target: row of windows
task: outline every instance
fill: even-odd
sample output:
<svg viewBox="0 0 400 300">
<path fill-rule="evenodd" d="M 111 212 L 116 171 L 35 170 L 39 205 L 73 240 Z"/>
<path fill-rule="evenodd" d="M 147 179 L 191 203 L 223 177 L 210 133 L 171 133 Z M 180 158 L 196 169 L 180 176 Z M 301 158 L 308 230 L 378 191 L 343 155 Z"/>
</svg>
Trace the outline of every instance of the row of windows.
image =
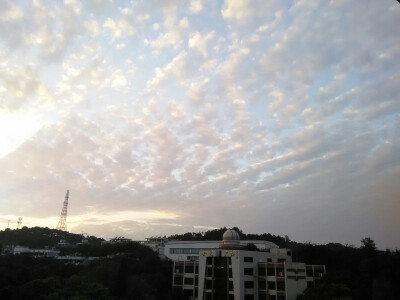
<svg viewBox="0 0 400 300">
<path fill-rule="evenodd" d="M 170 254 L 199 254 L 201 249 L 195 248 L 170 248 L 169 251 Z"/>
<path fill-rule="evenodd" d="M 194 297 L 197 298 L 198 296 L 198 290 L 193 290 L 195 291 L 191 290 L 185 289 L 183 290 L 183 294 L 190 297 L 193 296 L 193 291 L 194 293 Z"/>
<path fill-rule="evenodd" d="M 322 270 L 315 270 L 314 268 L 314 273 L 312 269 L 307 269 L 306 271 L 306 275 L 309 277 L 321 277 L 324 273 L 325 272 L 321 269 Z"/>
<path fill-rule="evenodd" d="M 198 267 L 187 265 L 184 270 L 184 267 L 185 266 L 175 266 L 174 273 L 183 274 L 183 272 L 188 273 L 198 273 Z"/>
<path fill-rule="evenodd" d="M 204 299 L 207 300 L 211 300 L 213 299 L 212 292 L 205 292 L 204 295 Z M 229 294 L 228 299 L 230 300 L 234 300 L 234 294 Z"/>
<path fill-rule="evenodd" d="M 276 300 L 286 300 L 286 297 L 284 296 L 268 295 L 268 299 L 266 293 L 262 292 L 260 292 L 259 295 L 259 299 L 263 299 Z"/>
<path fill-rule="evenodd" d="M 253 262 L 253 257 L 244 257 L 244 262 Z M 281 263 L 286 261 L 286 259 L 284 258 L 279 258 L 277 261 Z M 269 258 L 268 257 L 267 262 L 272 262 L 272 260 L 273 259 Z"/>
<path fill-rule="evenodd" d="M 281 277 L 285 275 L 284 268 L 282 268 L 280 267 L 275 269 L 275 267 L 273 266 L 269 266 L 266 268 L 265 269 L 265 265 L 259 265 L 258 268 L 258 275 L 261 276 L 281 276 Z"/>
<path fill-rule="evenodd" d="M 266 290 L 267 285 L 269 290 L 285 291 L 285 282 L 280 282 L 270 281 L 266 282 L 265 280 L 259 280 L 258 285 L 259 283 L 258 288 L 261 290 Z M 254 288 L 254 282 L 252 281 L 245 281 L 243 286 L 247 289 L 251 289 Z M 207 279 L 205 283 L 206 290 L 207 289 L 212 289 L 212 280 Z M 185 284 L 193 284 L 193 278 L 185 278 Z M 233 285 L 233 281 L 229 281 L 229 291 L 233 291 L 234 290 Z M 175 284 L 182 284 L 182 278 L 178 279 L 179 278 L 175 278 Z M 195 283 L 197 286 L 197 278 L 195 278 Z"/>
<path fill-rule="evenodd" d="M 185 278 L 176 276 L 175 278 L 174 276 L 174 285 L 183 285 L 181 284 L 188 285 L 193 285 L 197 286 L 198 284 L 198 278 Z"/>
<path fill-rule="evenodd" d="M 259 280 L 258 284 L 258 288 L 262 290 L 266 290 L 268 286 L 268 290 L 272 290 L 285 291 L 285 283 L 284 281 L 280 282 L 270 281 L 266 282 L 265 280 Z"/>
</svg>

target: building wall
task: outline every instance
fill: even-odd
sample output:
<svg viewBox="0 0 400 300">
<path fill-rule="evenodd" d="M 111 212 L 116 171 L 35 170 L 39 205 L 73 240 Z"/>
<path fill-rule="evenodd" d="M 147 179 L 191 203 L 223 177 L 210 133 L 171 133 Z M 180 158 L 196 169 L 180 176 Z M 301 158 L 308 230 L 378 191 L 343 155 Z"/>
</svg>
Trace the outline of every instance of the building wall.
<svg viewBox="0 0 400 300">
<path fill-rule="evenodd" d="M 165 257 L 174 261 L 198 261 L 200 254 L 203 250 L 218 249 L 221 242 L 219 241 L 168 241 L 165 245 L 164 249 L 164 253 Z M 276 249 L 280 250 L 277 245 L 271 242 L 266 241 L 250 240 L 243 240 L 245 241 L 240 241 L 240 245 L 244 246 L 250 244 L 254 244 L 258 249 L 262 250 L 273 249 L 276 251 Z"/>
<path fill-rule="evenodd" d="M 215 298 L 224 295 L 224 299 L 234 299 L 238 300 L 247 299 L 293 300 L 307 288 L 307 283 L 312 284 L 325 272 L 325 266 L 307 266 L 303 263 L 293 263 L 290 256 L 284 253 L 291 253 L 284 249 L 277 251 L 266 252 L 256 251 L 234 250 L 222 249 L 201 250 L 198 262 L 175 261 L 174 266 L 174 280 L 173 285 L 180 287 L 184 290 L 186 294 L 190 294 L 194 299 L 211 299 L 211 292 L 214 291 L 214 298 L 219 300 L 222 298 Z M 221 284 L 221 276 L 218 278 L 214 275 L 221 266 L 221 262 L 227 266 L 225 270 L 226 276 L 222 278 L 226 282 Z M 189 284 L 185 284 L 185 278 L 194 277 L 194 280 L 190 280 Z M 188 273 L 186 267 L 192 265 L 196 266 Z M 223 291 L 215 291 L 217 285 Z"/>
</svg>

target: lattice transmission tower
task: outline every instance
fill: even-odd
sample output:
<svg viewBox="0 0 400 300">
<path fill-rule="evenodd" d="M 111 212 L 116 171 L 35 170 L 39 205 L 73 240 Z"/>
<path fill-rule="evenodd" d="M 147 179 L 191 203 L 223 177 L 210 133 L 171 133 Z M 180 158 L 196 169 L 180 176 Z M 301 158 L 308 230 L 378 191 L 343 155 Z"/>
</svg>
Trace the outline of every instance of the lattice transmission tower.
<svg viewBox="0 0 400 300">
<path fill-rule="evenodd" d="M 20 228 L 22 221 L 22 217 L 19 217 L 18 220 L 17 225 L 17 229 L 21 229 Z"/>
<path fill-rule="evenodd" d="M 66 221 L 67 216 L 67 212 L 69 195 L 69 190 L 67 190 L 67 191 L 63 205 L 63 206 L 58 224 L 56 228 L 58 230 L 67 231 L 67 219 Z"/>
</svg>

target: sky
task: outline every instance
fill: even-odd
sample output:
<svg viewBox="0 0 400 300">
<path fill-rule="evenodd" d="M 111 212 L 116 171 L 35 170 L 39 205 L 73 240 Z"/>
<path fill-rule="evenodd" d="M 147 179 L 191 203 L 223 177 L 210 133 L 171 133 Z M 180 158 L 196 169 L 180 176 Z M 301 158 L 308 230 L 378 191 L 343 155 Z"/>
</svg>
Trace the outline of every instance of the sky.
<svg viewBox="0 0 400 300">
<path fill-rule="evenodd" d="M 70 190 L 67 222 L 69 231 L 109 238 L 121 235 L 138 241 L 148 237 L 237 226 L 247 233 L 268 233 L 289 236 L 293 241 L 319 243 L 337 242 L 358 246 L 362 238 L 370 236 L 380 249 L 400 247 L 400 4 L 393 0 L 369 0 L 357 1 L 335 0 L 191 0 L 154 0 L 112 1 L 106 0 L 24 1 L 0 0 L 0 227 L 16 229 L 18 217 L 22 217 L 22 226 L 57 227 L 66 191 Z"/>
</svg>

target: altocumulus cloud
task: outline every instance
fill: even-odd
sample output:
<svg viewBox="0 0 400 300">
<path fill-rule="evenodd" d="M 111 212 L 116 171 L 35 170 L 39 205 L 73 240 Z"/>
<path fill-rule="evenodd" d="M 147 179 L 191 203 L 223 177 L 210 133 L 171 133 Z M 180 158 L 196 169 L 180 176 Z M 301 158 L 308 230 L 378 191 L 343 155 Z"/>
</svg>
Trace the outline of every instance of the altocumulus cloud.
<svg viewBox="0 0 400 300">
<path fill-rule="evenodd" d="M 400 7 L 396 1 L 364 1 L 359 3 L 337 0 L 294 1 L 220 0 L 123 2 L 66 0 L 51 2 L 2 1 L 0 5 L 0 204 L 2 225 L 23 215 L 25 225 L 55 227 L 66 189 L 70 188 L 69 229 L 76 232 L 83 231 L 107 237 L 122 235 L 138 239 L 151 235 L 160 235 L 225 226 L 239 226 L 247 232 L 269 232 L 288 236 L 299 241 L 357 243 L 363 236 L 370 236 L 382 247 L 399 247 L 400 177 L 400 87 L 398 83 L 400 79 Z"/>
</svg>

